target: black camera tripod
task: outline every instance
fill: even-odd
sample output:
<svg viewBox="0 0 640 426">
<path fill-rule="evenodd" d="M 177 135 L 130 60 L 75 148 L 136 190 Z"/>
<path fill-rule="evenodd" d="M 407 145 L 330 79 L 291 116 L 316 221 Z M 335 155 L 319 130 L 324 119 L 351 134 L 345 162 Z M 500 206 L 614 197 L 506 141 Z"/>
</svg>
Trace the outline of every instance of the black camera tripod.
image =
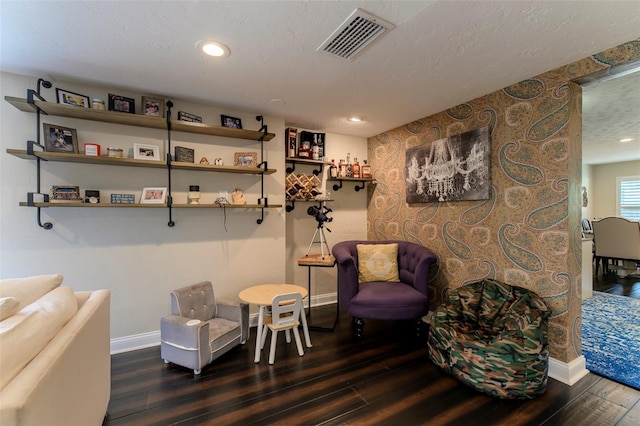
<svg viewBox="0 0 640 426">
<path fill-rule="evenodd" d="M 314 243 L 315 244 L 320 244 L 321 250 L 321 258 L 324 259 L 325 257 L 325 247 L 328 256 L 330 254 L 330 250 L 324 232 L 324 223 L 332 220 L 332 218 L 327 218 L 326 213 L 333 211 L 329 208 L 323 205 L 324 209 L 323 213 L 322 208 L 318 209 L 317 207 L 310 207 L 308 210 L 308 214 L 315 216 L 318 223 L 316 229 L 312 238 L 305 256 L 309 256 L 310 251 Z M 315 240 L 319 233 L 319 241 Z M 326 229 L 330 232 L 332 231 L 329 228 Z"/>
</svg>

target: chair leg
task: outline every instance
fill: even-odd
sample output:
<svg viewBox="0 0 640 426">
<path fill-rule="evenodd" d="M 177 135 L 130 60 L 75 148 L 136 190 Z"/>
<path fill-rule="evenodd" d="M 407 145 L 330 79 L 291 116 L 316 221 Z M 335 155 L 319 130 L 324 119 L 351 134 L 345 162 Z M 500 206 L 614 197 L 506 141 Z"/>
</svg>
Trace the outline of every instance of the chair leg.
<svg viewBox="0 0 640 426">
<path fill-rule="evenodd" d="M 288 344 L 291 343 L 291 334 L 289 329 L 286 329 L 285 331 L 285 335 L 286 341 Z"/>
<path fill-rule="evenodd" d="M 364 327 L 364 323 L 363 319 L 354 317 L 352 321 L 352 327 L 354 330 L 357 338 L 361 338 L 363 335 Z"/>
<path fill-rule="evenodd" d="M 297 327 L 293 327 L 293 332 L 297 347 L 300 358 L 301 357 L 304 355 L 304 352 L 301 341 L 299 331 Z"/>
<path fill-rule="evenodd" d="M 269 364 L 273 364 L 275 359 L 275 355 L 276 345 L 277 341 L 278 331 L 274 330 L 272 331 L 271 344 L 269 358 Z"/>
<path fill-rule="evenodd" d="M 422 318 L 418 318 L 415 323 L 416 331 L 416 336 L 419 337 L 422 335 L 424 324 L 422 320 Z"/>
<path fill-rule="evenodd" d="M 265 342 L 268 331 L 269 330 L 267 325 L 264 325 L 263 328 L 260 345 L 260 347 L 261 351 L 264 347 Z"/>
</svg>

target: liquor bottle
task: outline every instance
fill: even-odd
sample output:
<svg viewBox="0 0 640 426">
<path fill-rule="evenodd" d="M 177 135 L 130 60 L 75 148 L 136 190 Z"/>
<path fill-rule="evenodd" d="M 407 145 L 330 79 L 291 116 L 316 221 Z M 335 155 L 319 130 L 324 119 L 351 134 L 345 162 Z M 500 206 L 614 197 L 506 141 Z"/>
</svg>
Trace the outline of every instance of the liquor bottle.
<svg viewBox="0 0 640 426">
<path fill-rule="evenodd" d="M 320 158 L 319 154 L 318 135 L 316 134 L 315 133 L 313 137 L 312 148 L 312 159 L 315 160 L 319 160 Z"/>
<path fill-rule="evenodd" d="M 295 158 L 297 154 L 297 129 L 293 128 L 287 128 L 285 133 L 287 138 L 288 148 L 288 154 L 289 158 Z"/>
<path fill-rule="evenodd" d="M 299 158 L 303 158 L 310 159 L 311 153 L 311 146 L 309 141 L 302 141 L 302 144 L 299 150 L 298 156 Z"/>
<path fill-rule="evenodd" d="M 346 162 L 346 176 L 344 176 L 349 178 L 352 177 L 352 169 L 351 171 L 352 166 L 350 158 L 350 153 L 347 153 Z"/>
<path fill-rule="evenodd" d="M 359 179 L 361 175 L 361 169 L 356 156 L 355 158 L 354 156 L 354 162 L 352 165 L 352 177 L 355 178 Z"/>
<path fill-rule="evenodd" d="M 335 163 L 335 159 L 333 159 L 331 160 L 330 171 L 330 177 L 333 178 L 337 178 L 338 176 L 338 168 L 336 164 Z"/>
<path fill-rule="evenodd" d="M 367 160 L 363 160 L 363 164 L 361 167 L 361 177 L 364 178 L 371 178 L 371 167 L 368 163 Z"/>
<path fill-rule="evenodd" d="M 339 177 L 347 177 L 347 164 L 346 164 L 344 159 L 340 159 L 339 164 Z"/>
</svg>

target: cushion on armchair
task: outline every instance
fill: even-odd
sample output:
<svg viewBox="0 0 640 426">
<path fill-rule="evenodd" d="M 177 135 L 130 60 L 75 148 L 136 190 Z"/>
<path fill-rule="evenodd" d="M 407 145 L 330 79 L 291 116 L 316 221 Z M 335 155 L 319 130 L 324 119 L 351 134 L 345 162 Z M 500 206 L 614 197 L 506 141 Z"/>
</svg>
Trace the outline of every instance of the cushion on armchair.
<svg viewBox="0 0 640 426">
<path fill-rule="evenodd" d="M 356 244 L 358 260 L 358 283 L 375 282 L 400 282 L 398 270 L 398 264 L 397 260 L 398 254 L 398 243 L 391 244 Z"/>
<path fill-rule="evenodd" d="M 432 361 L 464 383 L 478 390 L 499 398 L 532 398 L 541 394 L 546 390 L 548 374 L 548 359 L 547 320 L 551 313 L 542 299 L 532 291 L 498 282 L 489 278 L 481 281 L 463 286 L 450 292 L 445 304 L 436 309 L 432 318 L 428 339 L 428 353 Z"/>
</svg>

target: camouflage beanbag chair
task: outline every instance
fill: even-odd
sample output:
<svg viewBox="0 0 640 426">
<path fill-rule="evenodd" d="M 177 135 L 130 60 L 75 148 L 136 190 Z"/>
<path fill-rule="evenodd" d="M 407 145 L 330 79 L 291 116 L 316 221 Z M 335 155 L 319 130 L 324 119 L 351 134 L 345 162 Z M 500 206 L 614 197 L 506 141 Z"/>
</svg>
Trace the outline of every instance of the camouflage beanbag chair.
<svg viewBox="0 0 640 426">
<path fill-rule="evenodd" d="M 514 399 L 533 398 L 545 392 L 548 378 L 548 359 L 547 320 L 551 312 L 542 299 L 532 291 L 498 282 L 489 278 L 451 290 L 444 305 L 437 308 L 431 320 L 428 338 L 428 353 L 431 360 L 437 365 L 471 387 L 495 397 Z"/>
</svg>

